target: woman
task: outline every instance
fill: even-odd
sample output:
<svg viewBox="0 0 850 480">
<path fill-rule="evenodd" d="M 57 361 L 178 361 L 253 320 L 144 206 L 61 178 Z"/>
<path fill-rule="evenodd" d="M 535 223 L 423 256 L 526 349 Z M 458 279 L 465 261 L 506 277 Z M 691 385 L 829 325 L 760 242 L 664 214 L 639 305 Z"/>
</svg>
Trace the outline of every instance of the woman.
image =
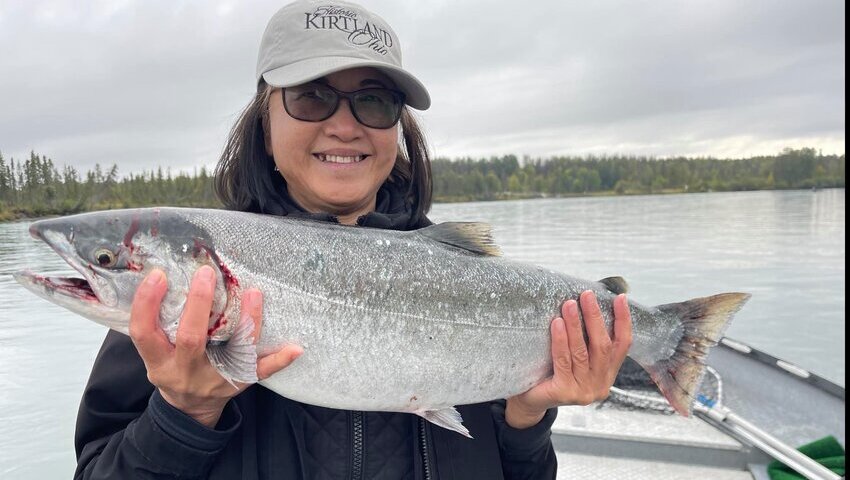
<svg viewBox="0 0 850 480">
<path fill-rule="evenodd" d="M 586 404 L 605 397 L 631 343 L 630 321 L 624 296 L 616 300 L 614 341 L 604 329 L 598 305 L 590 291 L 582 294 L 580 307 L 587 323 L 588 344 L 581 331 L 576 301 L 566 301 L 551 328 L 555 375 L 526 393 L 503 401 L 457 407 L 474 439 L 468 439 L 406 413 L 342 411 L 302 404 L 282 397 L 258 385 L 229 385 L 209 364 L 204 351 L 214 283 L 213 271 L 205 266 L 195 273 L 174 346 L 169 343 L 157 325 L 159 305 L 168 285 L 162 271 L 152 271 L 136 293 L 131 316 L 130 338 L 110 331 L 97 358 L 80 407 L 76 437 L 78 463 L 76 478 L 169 478 L 258 479 L 333 478 L 442 479 L 555 478 L 556 461 L 549 436 L 557 405 Z M 431 185 L 429 162 L 422 134 L 408 108 L 427 109 L 431 101 L 423 85 L 402 68 L 398 39 L 385 21 L 355 4 L 300 1 L 282 8 L 271 20 L 261 43 L 257 74 L 258 92 L 233 129 L 217 170 L 216 189 L 227 208 L 379 228 L 409 230 L 429 225 Z M 265 378 L 297 360 L 301 347 L 289 346 L 258 361 L 258 377 Z M 262 293 L 250 289 L 242 296 L 241 311 L 259 326 L 262 320 Z"/>
</svg>

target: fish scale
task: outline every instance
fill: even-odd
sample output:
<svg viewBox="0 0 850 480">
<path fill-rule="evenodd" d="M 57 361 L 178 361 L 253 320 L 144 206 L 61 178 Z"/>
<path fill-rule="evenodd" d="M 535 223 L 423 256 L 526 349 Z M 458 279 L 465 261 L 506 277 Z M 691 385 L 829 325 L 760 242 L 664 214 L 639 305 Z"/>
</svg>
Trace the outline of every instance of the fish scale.
<svg viewBox="0 0 850 480">
<path fill-rule="evenodd" d="M 559 313 L 561 303 L 591 289 L 595 293 L 609 332 L 613 326 L 613 300 L 627 286 L 618 276 L 594 282 L 499 257 L 486 224 L 446 223 L 407 233 L 221 210 L 158 208 L 96 212 L 35 222 L 30 234 L 46 242 L 85 278 L 81 279 L 53 279 L 22 271 L 15 278 L 35 293 L 95 321 L 126 333 L 133 292 L 151 268 L 165 269 L 170 285 L 160 313 L 162 327 L 173 341 L 192 273 L 204 263 L 217 269 L 216 303 L 211 315 L 208 357 L 227 380 L 255 381 L 256 358 L 290 343 L 301 345 L 305 352 L 291 365 L 259 383 L 293 400 L 333 408 L 416 413 L 439 425 L 469 436 L 454 405 L 476 403 L 520 394 L 552 374 L 549 324 Z M 687 414 L 704 371 L 704 358 L 749 294 L 728 293 L 650 308 L 629 300 L 634 342 L 628 354 L 649 372 L 667 399 L 680 413 Z M 249 324 L 239 327 L 239 299 L 246 288 L 259 288 L 264 294 L 264 322 L 255 349 Z M 116 264 L 103 266 L 102 262 L 105 248 L 113 252 Z"/>
</svg>

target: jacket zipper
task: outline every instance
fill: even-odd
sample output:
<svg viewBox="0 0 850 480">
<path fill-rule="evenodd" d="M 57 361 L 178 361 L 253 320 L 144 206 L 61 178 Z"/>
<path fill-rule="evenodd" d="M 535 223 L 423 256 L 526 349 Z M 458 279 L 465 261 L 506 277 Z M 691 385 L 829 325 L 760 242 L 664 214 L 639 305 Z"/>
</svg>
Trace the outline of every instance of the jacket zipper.
<svg viewBox="0 0 850 480">
<path fill-rule="evenodd" d="M 353 444 L 352 449 L 352 471 L 351 480 L 361 480 L 363 475 L 363 412 L 357 411 L 351 412 L 352 418 L 351 429 L 352 427 L 352 440 Z"/>
<path fill-rule="evenodd" d="M 421 453 L 423 461 L 423 480 L 431 480 L 431 471 L 428 450 L 428 440 L 425 420 L 421 418 L 419 420 L 419 432 Z"/>
</svg>

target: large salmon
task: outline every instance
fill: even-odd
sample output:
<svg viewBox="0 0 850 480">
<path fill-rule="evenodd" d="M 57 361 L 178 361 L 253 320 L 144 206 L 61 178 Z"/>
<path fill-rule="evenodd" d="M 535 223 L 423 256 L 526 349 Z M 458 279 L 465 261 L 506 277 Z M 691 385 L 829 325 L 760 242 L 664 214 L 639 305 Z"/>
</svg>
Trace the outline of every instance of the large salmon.
<svg viewBox="0 0 850 480">
<path fill-rule="evenodd" d="M 613 322 L 613 298 L 628 288 L 619 276 L 591 282 L 500 257 L 486 224 L 445 223 L 406 233 L 212 209 L 151 208 L 95 212 L 34 222 L 30 234 L 48 243 L 82 278 L 45 277 L 28 271 L 16 274 L 17 280 L 31 291 L 82 316 L 127 334 L 133 292 L 152 268 L 164 269 L 170 285 L 160 312 L 161 327 L 173 342 L 193 272 L 203 264 L 214 266 L 218 276 L 215 301 L 209 327 L 208 356 L 225 378 L 246 382 L 255 381 L 256 357 L 287 343 L 301 344 L 305 352 L 294 364 L 259 383 L 293 400 L 332 408 L 416 413 L 439 425 L 469 435 L 453 406 L 509 397 L 527 390 L 552 373 L 549 326 L 565 299 L 576 299 L 585 290 L 595 291 L 609 331 Z M 628 355 L 648 371 L 673 407 L 687 416 L 702 377 L 707 350 L 719 340 L 728 322 L 749 296 L 742 293 L 728 293 L 649 308 L 630 301 L 634 341 Z M 254 286 L 264 293 L 264 322 L 255 350 L 250 323 L 238 323 L 241 291 Z"/>
</svg>

